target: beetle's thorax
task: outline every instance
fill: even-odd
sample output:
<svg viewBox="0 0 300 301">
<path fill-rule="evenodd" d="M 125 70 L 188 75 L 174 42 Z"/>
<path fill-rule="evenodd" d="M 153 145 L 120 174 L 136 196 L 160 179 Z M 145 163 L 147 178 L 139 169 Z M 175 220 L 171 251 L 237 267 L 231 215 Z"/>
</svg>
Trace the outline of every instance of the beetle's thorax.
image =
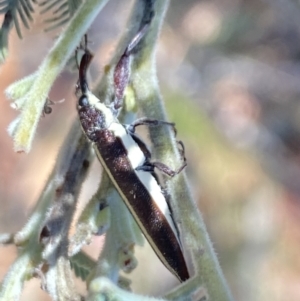
<svg viewBox="0 0 300 301">
<path fill-rule="evenodd" d="M 96 131 L 109 128 L 110 125 L 115 121 L 115 117 L 112 112 L 110 108 L 108 108 L 105 104 L 101 103 L 99 99 L 89 91 L 83 95 L 87 100 L 87 104 L 82 106 L 78 105 L 78 112 L 82 127 L 87 136 L 91 141 L 95 141 L 95 135 Z"/>
</svg>

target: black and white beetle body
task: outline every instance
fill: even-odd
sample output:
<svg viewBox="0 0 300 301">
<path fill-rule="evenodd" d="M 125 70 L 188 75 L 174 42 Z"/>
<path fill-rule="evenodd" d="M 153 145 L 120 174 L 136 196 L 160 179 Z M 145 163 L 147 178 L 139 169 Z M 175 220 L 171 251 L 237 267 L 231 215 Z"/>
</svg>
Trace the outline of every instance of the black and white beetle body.
<svg viewBox="0 0 300 301">
<path fill-rule="evenodd" d="M 79 71 L 79 83 L 82 94 L 78 102 L 78 113 L 82 128 L 88 139 L 92 142 L 98 158 L 107 173 L 151 246 L 165 266 L 181 281 L 187 280 L 189 275 L 182 250 L 178 232 L 176 228 L 166 199 L 154 173 L 154 166 L 171 175 L 175 175 L 184 168 L 185 164 L 176 172 L 169 170 L 163 163 L 150 163 L 150 154 L 144 144 L 134 133 L 135 127 L 141 124 L 172 124 L 149 119 L 142 119 L 130 126 L 124 126 L 118 121 L 116 113 L 121 106 L 124 91 L 129 79 L 129 57 L 131 51 L 141 38 L 145 31 L 143 27 L 127 48 L 116 67 L 114 74 L 115 91 L 117 95 L 112 107 L 108 107 L 89 91 L 86 79 L 86 70 L 92 58 L 91 54 L 87 49 L 81 60 Z"/>
</svg>

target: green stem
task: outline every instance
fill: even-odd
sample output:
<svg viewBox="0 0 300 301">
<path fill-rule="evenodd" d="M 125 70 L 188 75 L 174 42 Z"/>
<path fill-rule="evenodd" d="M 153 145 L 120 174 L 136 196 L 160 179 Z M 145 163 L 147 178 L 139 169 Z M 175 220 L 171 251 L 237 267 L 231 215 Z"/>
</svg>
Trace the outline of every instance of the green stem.
<svg viewBox="0 0 300 301">
<path fill-rule="evenodd" d="M 26 252 L 18 257 L 18 259 L 12 264 L 1 285 L 0 290 L 0 300 L 18 300 L 20 296 L 23 286 L 24 281 L 26 280 L 26 276 L 31 268 L 32 268 L 31 263 L 31 254 Z"/>
<path fill-rule="evenodd" d="M 84 154 L 80 157 L 83 161 L 87 158 L 89 153 L 87 144 L 82 145 L 82 139 L 84 138 L 84 143 L 87 143 L 81 132 L 79 126 L 78 121 L 72 128 L 61 150 L 59 157 L 56 161 L 56 165 L 46 184 L 44 189 L 30 218 L 22 230 L 17 233 L 14 237 L 15 245 L 21 248 L 16 260 L 12 265 L 6 275 L 0 288 L 0 300 L 18 300 L 20 294 L 25 280 L 32 278 L 35 270 L 39 271 L 41 266 L 45 262 L 42 257 L 43 245 L 40 240 L 42 228 L 47 220 L 47 217 L 51 212 L 50 206 L 54 207 L 58 202 L 58 197 L 63 193 L 67 194 L 75 199 L 78 198 L 80 184 L 83 180 L 84 174 L 86 174 L 86 168 L 80 168 L 80 163 L 78 159 L 78 151 L 81 145 L 81 150 Z M 59 251 L 57 257 L 59 256 L 65 260 L 67 251 L 67 247 L 64 243 L 67 237 L 73 211 L 76 208 L 71 208 L 66 215 L 62 214 L 65 224 L 57 222 L 60 226 L 66 226 L 62 229 L 57 229 L 62 232 L 61 235 L 64 235 L 64 239 L 60 246 L 65 248 L 65 250 Z M 68 268 L 65 268 L 68 263 L 63 262 L 62 267 L 58 272 L 58 277 L 54 279 L 50 279 L 51 282 L 47 283 L 47 287 L 51 287 L 53 282 L 64 280 L 65 272 L 68 272 Z M 48 245 L 52 245 L 51 238 Z M 80 169 L 78 172 L 74 168 Z M 69 280 L 65 287 L 69 285 Z"/>
<path fill-rule="evenodd" d="M 203 286 L 205 289 L 210 300 L 232 300 L 232 298 L 221 270 L 202 218 L 192 198 L 185 174 L 186 173 L 182 172 L 168 182 L 168 188 L 171 198 L 171 204 L 177 223 L 180 227 L 185 247 L 191 252 L 196 273 L 195 277 L 196 281 L 192 279 L 183 284 L 178 289 L 179 294 L 186 292 L 190 293 L 192 288 Z M 136 99 L 145 116 L 161 120 L 166 120 L 166 114 L 162 99 L 157 82 L 155 62 L 155 48 L 156 42 L 169 1 L 156 1 L 155 6 L 155 17 L 141 47 L 141 51 L 134 58 L 132 70 L 132 86 L 135 93 Z M 167 164 L 172 168 L 175 168 L 181 160 L 179 154 L 177 145 L 173 134 L 170 128 L 166 127 L 150 127 L 149 132 L 156 158 Z"/>
<path fill-rule="evenodd" d="M 15 150 L 28 152 L 30 150 L 32 142 L 38 122 L 44 107 L 45 101 L 52 85 L 55 80 L 64 67 L 67 61 L 84 35 L 99 12 L 108 1 L 109 0 L 87 0 L 79 7 L 77 12 L 71 20 L 69 24 L 60 36 L 46 58 L 45 58 L 40 67 L 35 80 L 31 88 L 26 95 L 26 101 L 23 107 L 20 120 L 14 133 Z"/>
</svg>

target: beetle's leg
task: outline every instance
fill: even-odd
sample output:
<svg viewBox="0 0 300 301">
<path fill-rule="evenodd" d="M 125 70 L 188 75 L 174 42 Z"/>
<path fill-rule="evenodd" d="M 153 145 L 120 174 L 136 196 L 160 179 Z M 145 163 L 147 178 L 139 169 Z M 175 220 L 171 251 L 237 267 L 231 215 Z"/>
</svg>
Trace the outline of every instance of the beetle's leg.
<svg viewBox="0 0 300 301">
<path fill-rule="evenodd" d="M 185 148 L 183 142 L 181 140 L 177 140 L 179 141 L 176 141 L 179 146 L 180 144 L 181 150 L 179 147 L 178 150 L 180 155 L 183 162 L 186 162 L 185 152 Z"/>
<path fill-rule="evenodd" d="M 176 142 L 181 146 L 181 149 L 179 149 L 180 156 L 183 161 L 182 165 L 177 169 L 175 170 L 172 169 L 164 163 L 155 161 L 153 162 L 150 161 L 152 155 L 148 156 L 144 153 L 146 160 L 143 165 L 137 167 L 136 170 L 140 170 L 149 172 L 154 173 L 154 169 L 156 168 L 161 172 L 168 175 L 168 176 L 173 177 L 181 172 L 187 165 L 184 149 L 184 146 L 181 140 Z M 147 148 L 144 143 L 140 140 L 146 148 Z M 143 152 L 144 152 L 142 148 L 141 148 Z"/>
<path fill-rule="evenodd" d="M 176 130 L 175 123 L 164 121 L 144 117 L 136 120 L 128 126 L 128 131 L 131 131 L 129 132 L 134 133 L 136 127 L 141 125 L 156 126 L 166 125 L 171 126 L 175 136 L 176 136 L 177 132 Z"/>
<path fill-rule="evenodd" d="M 185 154 L 185 150 L 184 145 L 182 141 L 176 141 L 178 145 L 179 144 L 181 148 L 182 149 L 178 148 L 178 149 L 180 156 L 183 162 L 181 166 L 176 170 L 173 170 L 169 167 L 163 163 L 159 162 L 151 162 L 152 165 L 162 172 L 170 176 L 171 177 L 173 177 L 181 172 L 187 165 Z"/>
<path fill-rule="evenodd" d="M 176 170 L 174 170 L 169 167 L 163 163 L 154 161 L 156 162 L 144 162 L 146 163 L 136 168 L 136 170 L 140 170 L 149 172 L 153 172 L 154 170 L 154 168 L 156 168 L 161 172 L 168 175 L 168 176 L 173 177 L 181 172 L 187 165 L 186 161 L 184 161 L 182 165 Z"/>
<path fill-rule="evenodd" d="M 158 168 L 157 169 L 171 177 L 173 177 L 178 174 L 185 168 L 187 164 L 186 162 L 184 145 L 183 145 L 182 141 L 175 141 L 180 145 L 181 149 L 178 148 L 183 163 L 177 170 L 173 170 L 169 167 L 163 163 L 159 162 L 150 162 L 151 155 L 147 157 L 145 154 L 146 159 L 145 163 L 142 165 L 136 168 L 136 170 L 141 170 L 145 171 L 154 172 L 154 168 Z M 158 126 L 164 125 L 171 126 L 174 132 L 175 136 L 177 132 L 175 127 L 175 123 L 148 118 L 141 118 L 131 123 L 127 128 L 127 129 L 131 134 L 133 138 L 133 136 L 135 132 L 136 127 L 141 125 Z M 141 141 L 145 147 L 147 146 Z M 139 144 L 137 141 L 135 142 Z"/>
<path fill-rule="evenodd" d="M 180 156 L 183 162 L 181 166 L 176 170 L 173 170 L 165 164 L 160 162 L 148 162 L 154 167 L 152 168 L 156 168 L 160 171 L 166 174 L 171 177 L 173 177 L 181 172 L 187 165 L 185 154 L 185 150 L 184 145 L 182 141 L 175 141 L 180 145 L 181 149 L 179 147 L 178 149 Z"/>
<path fill-rule="evenodd" d="M 135 132 L 135 128 L 138 126 L 142 125 L 155 126 L 159 126 L 164 125 L 171 126 L 175 136 L 177 135 L 177 131 L 175 125 L 175 123 L 164 121 L 153 119 L 144 117 L 136 120 L 126 127 L 129 133 L 134 134 Z M 181 157 L 184 162 L 186 161 L 185 154 L 185 150 L 183 142 L 179 140 L 180 141 L 175 141 L 180 145 L 181 149 L 178 148 L 179 152 Z"/>
<path fill-rule="evenodd" d="M 146 158 L 149 159 L 151 158 L 151 154 L 148 148 L 144 142 L 135 134 L 135 129 L 137 126 L 144 125 L 156 126 L 165 125 L 171 126 L 176 136 L 176 131 L 175 124 L 170 122 L 155 120 L 157 119 L 143 118 L 139 118 L 129 125 L 126 125 L 126 128 L 129 133 L 141 149 L 143 152 Z"/>
<path fill-rule="evenodd" d="M 130 57 L 135 51 L 137 46 L 144 36 L 148 29 L 150 25 L 152 16 L 149 21 L 143 25 L 137 33 L 130 42 L 126 48 L 120 59 L 116 65 L 114 72 L 113 78 L 114 82 L 114 95 L 113 108 L 117 111 L 122 107 L 124 95 L 124 92 L 128 84 L 130 76 Z"/>
<path fill-rule="evenodd" d="M 184 152 L 184 146 L 181 140 L 176 142 L 182 147 L 179 150 L 180 155 L 182 160 L 183 160 L 183 164 L 176 170 L 173 170 L 165 164 L 160 162 L 151 162 L 151 153 L 146 145 L 138 136 L 133 133 L 132 133 L 130 134 L 134 141 L 136 142 L 143 153 L 146 159 L 143 165 L 137 167 L 136 170 L 140 170 L 150 172 L 154 175 L 154 168 L 158 168 L 157 169 L 171 177 L 173 177 L 178 174 L 187 166 L 186 159 Z"/>
<path fill-rule="evenodd" d="M 144 141 L 139 137 L 135 134 L 130 132 L 129 135 L 130 133 L 130 135 L 136 143 L 140 149 L 143 153 L 146 159 L 146 161 L 150 160 L 151 158 L 151 153 Z"/>
</svg>

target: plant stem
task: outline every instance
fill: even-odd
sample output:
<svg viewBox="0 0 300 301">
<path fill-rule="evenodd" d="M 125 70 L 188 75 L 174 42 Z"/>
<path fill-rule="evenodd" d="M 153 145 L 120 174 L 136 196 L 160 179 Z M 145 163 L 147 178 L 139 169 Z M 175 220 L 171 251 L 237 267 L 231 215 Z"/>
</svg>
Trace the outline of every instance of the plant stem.
<svg viewBox="0 0 300 301">
<path fill-rule="evenodd" d="M 34 82 L 31 88 L 26 95 L 26 99 L 21 114 L 21 118 L 14 133 L 15 150 L 29 152 L 39 119 L 43 110 L 45 102 L 51 87 L 68 60 L 72 53 L 79 44 L 82 37 L 84 35 L 99 12 L 109 0 L 86 0 L 78 9 L 74 17 L 70 20 L 69 24 L 59 37 L 52 49 L 42 63 L 37 74 Z"/>
<path fill-rule="evenodd" d="M 184 283 L 178 288 L 178 292 L 184 293 L 185 289 L 189 294 L 195 285 L 204 287 L 210 300 L 232 300 L 232 298 L 221 270 L 202 218 L 192 198 L 185 174 L 186 173 L 182 172 L 168 182 L 168 188 L 171 198 L 171 206 L 175 216 L 175 219 L 181 230 L 181 236 L 184 242 L 186 249 L 191 253 L 196 273 L 195 277 L 197 281 L 191 280 Z M 157 39 L 169 1 L 156 1 L 154 6 L 155 12 L 155 16 L 149 31 L 147 33 L 140 51 L 134 58 L 132 70 L 132 87 L 135 93 L 136 100 L 144 115 L 150 118 L 154 118 L 160 120 L 166 120 L 166 115 L 159 89 L 156 76 L 155 57 L 155 47 Z M 180 161 L 178 147 L 171 129 L 167 127 L 149 127 L 149 132 L 156 158 L 174 168 Z"/>
</svg>

